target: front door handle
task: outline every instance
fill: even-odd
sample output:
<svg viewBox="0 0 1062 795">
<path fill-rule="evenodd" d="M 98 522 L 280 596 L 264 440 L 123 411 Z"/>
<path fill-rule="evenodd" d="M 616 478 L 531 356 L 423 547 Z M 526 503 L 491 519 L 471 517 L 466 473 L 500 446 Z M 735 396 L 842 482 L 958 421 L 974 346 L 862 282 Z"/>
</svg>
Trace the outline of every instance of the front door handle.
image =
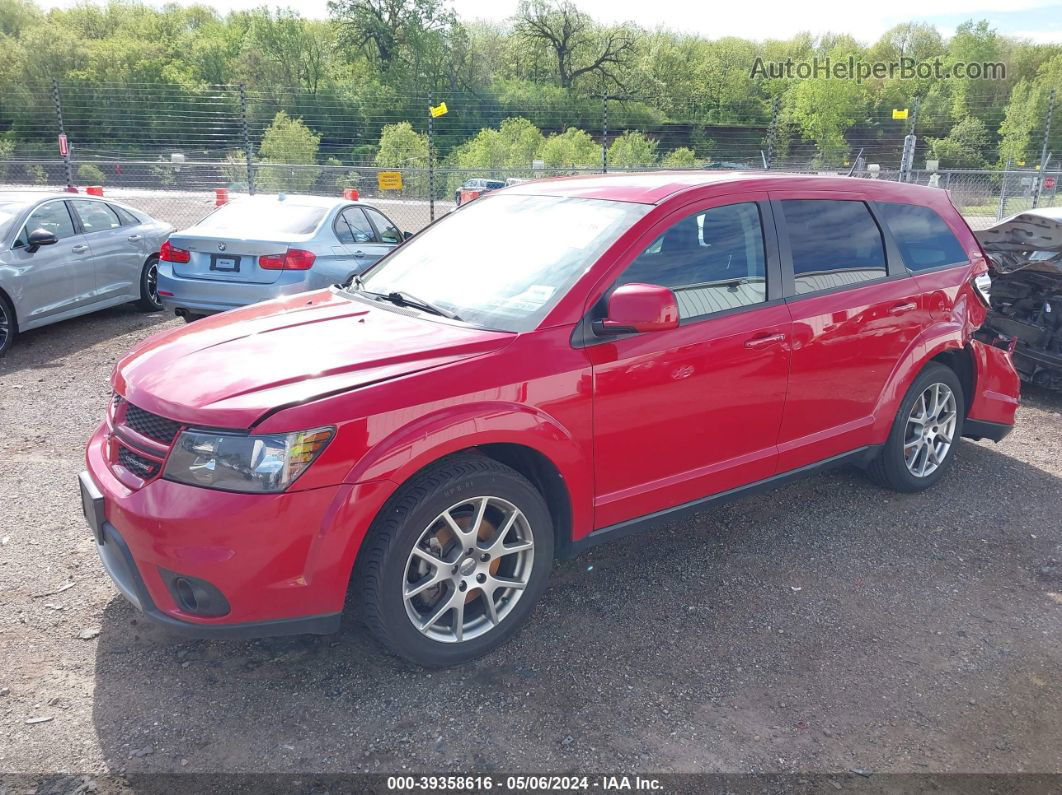
<svg viewBox="0 0 1062 795">
<path fill-rule="evenodd" d="M 132 234 L 127 237 L 128 241 L 132 242 L 136 242 L 142 240 L 142 235 L 138 234 Z"/>
<path fill-rule="evenodd" d="M 783 342 L 786 338 L 786 335 L 782 333 L 776 333 L 752 338 L 744 342 L 745 347 L 751 349 L 759 349 Z"/>
<path fill-rule="evenodd" d="M 365 252 L 361 250 L 358 250 L 354 252 L 353 256 L 357 258 L 363 258 L 367 256 Z"/>
<path fill-rule="evenodd" d="M 890 314 L 895 315 L 900 315 L 917 309 L 917 304 L 913 302 L 895 304 L 889 311 Z"/>
<path fill-rule="evenodd" d="M 88 246 L 84 244 L 77 244 L 72 247 L 71 252 L 78 254 L 86 252 L 88 250 Z"/>
</svg>

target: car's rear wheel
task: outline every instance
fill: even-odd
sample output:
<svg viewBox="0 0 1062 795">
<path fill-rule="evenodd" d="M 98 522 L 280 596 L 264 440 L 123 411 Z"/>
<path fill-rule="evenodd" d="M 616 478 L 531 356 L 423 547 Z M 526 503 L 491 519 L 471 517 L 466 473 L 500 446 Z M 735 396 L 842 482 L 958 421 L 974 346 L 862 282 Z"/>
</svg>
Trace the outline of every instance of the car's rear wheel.
<svg viewBox="0 0 1062 795">
<path fill-rule="evenodd" d="M 142 311 L 150 312 L 160 311 L 163 307 L 158 293 L 158 263 L 160 259 L 156 256 L 151 256 L 145 263 L 142 270 L 140 281 L 140 298 L 136 304 Z"/>
<path fill-rule="evenodd" d="M 899 491 L 914 492 L 930 487 L 939 480 L 950 466 L 961 434 L 965 409 L 965 399 L 959 379 L 951 368 L 931 362 L 915 380 L 904 397 L 887 441 L 880 454 L 867 469 L 879 484 Z"/>
<path fill-rule="evenodd" d="M 6 297 L 0 292 L 0 355 L 2 355 L 11 347 L 17 334 L 17 324 L 14 309 Z"/>
<path fill-rule="evenodd" d="M 360 553 L 356 575 L 364 620 L 378 640 L 392 652 L 424 666 L 437 667 L 461 663 L 481 655 L 506 641 L 525 623 L 547 583 L 553 557 L 553 529 L 549 511 L 539 491 L 518 472 L 485 456 L 468 454 L 446 458 L 418 475 L 400 489 L 374 524 Z"/>
</svg>

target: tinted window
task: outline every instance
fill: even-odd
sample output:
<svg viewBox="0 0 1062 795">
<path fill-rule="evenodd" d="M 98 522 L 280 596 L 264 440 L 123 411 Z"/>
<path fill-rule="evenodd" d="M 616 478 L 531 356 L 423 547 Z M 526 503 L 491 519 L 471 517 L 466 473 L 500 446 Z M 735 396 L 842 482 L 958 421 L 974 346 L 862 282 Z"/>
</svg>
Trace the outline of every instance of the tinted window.
<svg viewBox="0 0 1062 795">
<path fill-rule="evenodd" d="M 140 224 L 143 222 L 130 212 L 121 207 L 113 205 L 108 205 L 118 216 L 120 221 L 123 226 L 135 226 Z"/>
<path fill-rule="evenodd" d="M 403 237 L 401 232 L 380 212 L 370 207 L 363 208 L 374 223 L 379 234 L 380 240 L 385 243 L 398 243 L 402 242 Z"/>
<path fill-rule="evenodd" d="M 911 205 L 884 203 L 878 205 L 885 223 L 895 240 L 907 267 L 915 271 L 956 264 L 967 261 L 966 253 L 944 220 L 930 208 Z"/>
<path fill-rule="evenodd" d="M 678 300 L 680 317 L 688 318 L 766 301 L 764 240 L 759 210 L 755 203 L 741 203 L 714 208 L 685 218 L 675 224 L 649 246 L 627 269 L 619 280 L 619 284 L 635 282 L 665 286 L 673 290 Z"/>
<path fill-rule="evenodd" d="M 76 200 L 71 202 L 80 220 L 85 233 L 90 233 L 119 228 L 121 224 L 116 214 L 111 210 L 109 206 L 102 202 Z"/>
<path fill-rule="evenodd" d="M 819 291 L 884 277 L 887 272 L 882 234 L 865 203 L 858 201 L 810 200 L 785 200 L 781 203 L 791 245 L 796 292 L 800 294 Z"/>
<path fill-rule="evenodd" d="M 71 218 L 64 201 L 55 201 L 43 205 L 35 210 L 29 217 L 15 245 L 20 246 L 26 245 L 28 234 L 39 229 L 43 229 L 54 234 L 60 240 L 74 236 L 75 232 Z"/>
<path fill-rule="evenodd" d="M 338 215 L 335 224 L 336 235 L 341 243 L 358 243 L 373 242 L 375 238 L 374 232 L 361 209 L 355 207 L 351 207 L 346 209 Z"/>
</svg>

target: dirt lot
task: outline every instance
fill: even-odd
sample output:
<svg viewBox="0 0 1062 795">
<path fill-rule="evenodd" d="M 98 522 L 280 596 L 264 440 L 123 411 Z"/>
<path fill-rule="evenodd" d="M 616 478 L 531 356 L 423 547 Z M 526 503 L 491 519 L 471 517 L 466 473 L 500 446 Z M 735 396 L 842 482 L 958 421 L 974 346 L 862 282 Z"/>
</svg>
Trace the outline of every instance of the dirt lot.
<svg viewBox="0 0 1062 795">
<path fill-rule="evenodd" d="M 384 655 L 353 619 L 338 636 L 235 643 L 178 641 L 145 624 L 108 583 L 82 519 L 75 481 L 84 443 L 105 408 L 110 367 L 133 342 L 174 321 L 121 308 L 25 334 L 0 367 L 0 772 L 524 770 L 528 771 L 1061 771 L 1062 747 L 1062 395 L 1029 389 L 1016 431 L 1002 444 L 964 442 L 950 476 L 930 493 L 906 497 L 878 490 L 854 470 L 827 474 L 675 524 L 654 535 L 622 541 L 560 566 L 531 624 L 512 644 L 473 665 L 427 674 Z"/>
</svg>

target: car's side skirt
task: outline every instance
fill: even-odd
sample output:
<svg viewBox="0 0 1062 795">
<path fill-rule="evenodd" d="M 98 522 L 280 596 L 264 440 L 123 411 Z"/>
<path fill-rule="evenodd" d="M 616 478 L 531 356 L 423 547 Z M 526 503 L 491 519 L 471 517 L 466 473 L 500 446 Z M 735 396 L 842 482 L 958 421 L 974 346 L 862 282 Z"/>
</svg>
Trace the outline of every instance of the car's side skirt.
<svg viewBox="0 0 1062 795">
<path fill-rule="evenodd" d="M 865 465 L 874 459 L 883 445 L 873 445 L 864 447 L 758 481 L 753 483 L 599 529 L 580 539 L 566 543 L 558 551 L 558 557 L 572 558 L 591 548 L 603 543 L 650 530 L 718 505 L 763 491 L 768 491 L 809 475 L 846 464 Z"/>
</svg>

